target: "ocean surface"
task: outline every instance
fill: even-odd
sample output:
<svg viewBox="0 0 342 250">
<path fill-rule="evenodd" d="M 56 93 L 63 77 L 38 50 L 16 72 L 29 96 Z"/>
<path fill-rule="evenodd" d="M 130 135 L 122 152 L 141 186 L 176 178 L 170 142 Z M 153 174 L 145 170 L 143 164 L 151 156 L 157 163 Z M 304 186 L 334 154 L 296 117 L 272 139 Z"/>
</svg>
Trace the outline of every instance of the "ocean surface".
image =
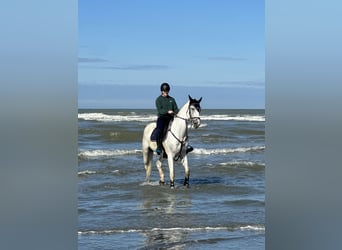
<svg viewBox="0 0 342 250">
<path fill-rule="evenodd" d="M 159 186 L 159 176 L 155 163 L 158 155 L 154 156 L 150 183 L 145 183 L 145 175 L 141 147 L 142 132 L 146 124 L 157 120 L 155 109 L 145 110 L 124 110 L 112 109 L 94 110 L 80 109 L 78 115 L 78 215 L 78 241 L 79 249 L 225 249 L 265 249 L 265 115 L 264 110 L 201 110 L 201 126 L 197 129 L 189 128 L 189 141 L 195 150 L 188 154 L 190 173 L 190 188 L 183 187 L 184 169 L 180 162 L 175 163 L 175 190 L 169 187 L 169 172 L 166 159 L 163 163 L 166 185 Z"/>
</svg>

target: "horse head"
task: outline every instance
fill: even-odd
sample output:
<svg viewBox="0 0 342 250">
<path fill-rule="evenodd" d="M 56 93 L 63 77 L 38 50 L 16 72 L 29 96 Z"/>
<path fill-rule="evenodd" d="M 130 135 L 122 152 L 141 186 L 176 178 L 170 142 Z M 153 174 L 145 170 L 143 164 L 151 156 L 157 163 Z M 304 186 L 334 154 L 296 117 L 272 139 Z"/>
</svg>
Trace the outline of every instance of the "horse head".
<svg viewBox="0 0 342 250">
<path fill-rule="evenodd" d="M 193 98 L 189 95 L 188 94 L 189 98 L 189 109 L 188 107 L 189 113 L 189 118 L 191 121 L 193 126 L 197 129 L 200 125 L 201 121 L 200 120 L 200 114 L 201 110 L 200 103 L 202 99 L 202 97 L 198 100 L 197 100 Z"/>
</svg>

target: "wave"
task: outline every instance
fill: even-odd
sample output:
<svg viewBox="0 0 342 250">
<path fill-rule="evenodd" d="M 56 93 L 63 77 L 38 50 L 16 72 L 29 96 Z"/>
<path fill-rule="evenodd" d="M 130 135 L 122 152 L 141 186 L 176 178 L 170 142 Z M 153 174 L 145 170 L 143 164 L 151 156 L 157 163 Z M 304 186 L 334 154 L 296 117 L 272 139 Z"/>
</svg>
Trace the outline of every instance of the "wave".
<svg viewBox="0 0 342 250">
<path fill-rule="evenodd" d="M 135 155 L 140 155 L 142 154 L 142 150 L 135 149 L 131 150 L 122 150 L 119 149 L 115 150 L 88 150 L 80 151 L 78 155 L 79 158 L 84 159 L 88 159 L 109 158 L 114 156 Z M 265 146 L 256 146 L 254 147 L 247 147 L 231 148 L 213 149 L 195 148 L 190 154 L 203 155 L 227 154 L 230 153 L 242 153 L 252 151 L 261 151 L 265 149 Z M 225 163 L 228 164 L 241 164 L 241 162 L 232 162 L 230 163 Z M 249 164 L 247 163 L 242 163 L 245 164 Z M 254 164 L 256 163 L 252 163 L 250 164 Z"/>
<path fill-rule="evenodd" d="M 116 121 L 114 122 L 129 121 L 135 121 L 144 122 L 155 121 L 157 120 L 157 116 L 148 114 L 144 115 L 110 115 L 102 113 L 80 113 L 82 114 L 78 114 L 78 119 L 89 120 L 104 122 L 111 122 Z"/>
<path fill-rule="evenodd" d="M 232 161 L 228 162 L 221 163 L 218 165 L 225 166 L 242 166 L 240 165 L 249 167 L 258 166 L 265 167 L 265 163 L 259 162 L 242 161 Z"/>
<path fill-rule="evenodd" d="M 258 121 L 262 122 L 265 121 L 265 116 L 261 115 L 210 115 L 208 116 L 201 116 L 201 120 L 207 120 L 226 121 L 231 121 L 229 120 L 236 121 Z"/>
<path fill-rule="evenodd" d="M 193 227 L 185 228 L 181 227 L 167 228 L 163 228 L 141 229 L 114 229 L 100 230 L 96 230 L 78 231 L 78 235 L 100 234 L 106 234 L 127 233 L 150 233 L 156 231 L 156 232 L 165 231 L 163 232 L 170 231 L 175 231 L 180 232 L 178 231 L 187 232 L 199 232 L 220 231 L 265 231 L 265 226 L 263 225 L 239 225 L 241 226 L 230 227 L 226 227 L 222 226 L 218 227 Z"/>
<path fill-rule="evenodd" d="M 79 177 L 80 176 L 83 176 L 88 175 L 95 174 L 98 172 L 94 171 L 87 170 L 83 171 L 78 172 Z"/>
<path fill-rule="evenodd" d="M 134 115 L 112 115 L 101 113 L 78 113 L 78 119 L 87 120 L 97 121 L 102 122 L 121 122 L 128 121 L 149 122 L 156 121 L 158 116 L 152 114 Z M 265 115 L 205 115 L 201 116 L 201 120 L 214 121 L 244 121 L 261 122 L 265 122 Z"/>
<path fill-rule="evenodd" d="M 101 173 L 100 174 L 102 173 L 100 172 L 88 170 L 83 170 L 85 171 L 80 171 L 78 172 L 78 176 L 85 176 L 97 174 Z M 110 173 L 119 173 L 119 170 L 113 170 L 115 171 L 110 171 Z"/>
<path fill-rule="evenodd" d="M 142 150 L 135 149 L 131 150 L 122 150 L 119 149 L 115 150 L 88 150 L 80 151 L 78 155 L 79 158 L 84 159 L 97 159 L 110 158 L 114 156 L 135 155 L 140 155 L 142 154 Z M 202 155 L 214 155 L 221 154 L 238 153 L 242 153 L 252 151 L 261 151 L 265 149 L 265 146 L 256 146 L 252 147 L 248 147 L 230 148 L 212 149 L 196 148 L 191 152 L 191 154 Z M 229 164 L 233 165 L 242 164 L 250 164 L 245 162 L 240 162 L 236 161 L 238 162 L 222 163 L 225 164 Z M 249 163 L 252 164 L 257 164 L 255 163 Z"/>
<path fill-rule="evenodd" d="M 236 153 L 242 153 L 252 151 L 261 151 L 265 149 L 265 146 L 256 146 L 254 147 L 247 147 L 231 148 L 213 149 L 208 149 L 200 148 L 194 149 L 192 153 L 194 154 L 205 155 L 219 154 Z"/>
<path fill-rule="evenodd" d="M 134 155 L 143 153 L 142 152 L 142 150 L 87 150 L 83 151 L 80 151 L 78 155 L 80 158 L 89 159 L 108 158 L 112 157 L 113 156 L 133 155 Z"/>
</svg>

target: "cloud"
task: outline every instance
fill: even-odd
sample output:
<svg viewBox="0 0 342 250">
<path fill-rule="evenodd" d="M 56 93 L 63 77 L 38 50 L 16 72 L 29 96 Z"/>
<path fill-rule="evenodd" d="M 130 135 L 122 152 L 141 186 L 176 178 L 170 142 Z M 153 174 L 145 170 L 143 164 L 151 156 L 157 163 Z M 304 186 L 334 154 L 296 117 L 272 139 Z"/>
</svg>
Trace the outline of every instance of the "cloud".
<svg viewBox="0 0 342 250">
<path fill-rule="evenodd" d="M 208 57 L 209 60 L 222 61 L 245 61 L 248 59 L 244 58 L 235 57 L 227 56 L 211 56 L 213 57 Z"/>
<path fill-rule="evenodd" d="M 119 70 L 139 70 L 166 70 L 170 69 L 170 67 L 166 65 L 151 65 L 145 64 L 147 65 L 142 64 L 144 65 L 134 65 L 116 66 L 112 66 L 98 67 L 101 69 Z"/>
<path fill-rule="evenodd" d="M 109 61 L 105 59 L 95 58 L 85 58 L 79 57 L 78 60 L 79 63 L 92 63 L 103 62 L 107 62 Z"/>
<path fill-rule="evenodd" d="M 216 86 L 225 87 L 230 87 L 247 88 L 263 88 L 265 87 L 265 83 L 261 81 L 218 81 L 216 82 L 210 81 L 210 84 L 208 81 L 208 84 Z"/>
<path fill-rule="evenodd" d="M 81 68 L 103 69 L 114 70 L 130 70 L 135 71 L 154 70 L 167 70 L 171 68 L 171 67 L 167 65 L 151 64 L 132 64 L 130 65 L 108 66 L 94 66 L 96 65 L 88 66 L 81 66 Z M 109 60 L 98 58 L 89 58 L 79 57 L 78 60 L 79 63 L 96 63 L 109 62 Z"/>
</svg>

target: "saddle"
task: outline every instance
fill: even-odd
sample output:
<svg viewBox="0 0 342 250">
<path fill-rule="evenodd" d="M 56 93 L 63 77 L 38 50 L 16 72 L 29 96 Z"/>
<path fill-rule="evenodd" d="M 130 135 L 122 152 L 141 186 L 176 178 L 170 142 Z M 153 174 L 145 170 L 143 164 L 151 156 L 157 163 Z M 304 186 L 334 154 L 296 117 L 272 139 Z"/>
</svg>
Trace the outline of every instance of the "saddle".
<svg viewBox="0 0 342 250">
<path fill-rule="evenodd" d="M 172 119 L 167 127 L 166 125 L 165 127 L 162 134 L 161 140 L 163 141 L 165 139 L 167 132 L 171 126 L 172 124 Z M 151 141 L 156 141 L 157 139 L 157 133 L 156 127 L 152 132 L 150 137 Z M 187 154 L 192 151 L 193 151 L 193 147 L 189 145 L 188 145 L 186 149 L 186 154 Z M 175 155 L 174 160 L 176 161 L 181 158 L 180 152 L 179 152 Z M 166 155 L 165 150 L 162 144 L 163 156 L 163 158 L 167 158 L 167 153 Z"/>
</svg>

